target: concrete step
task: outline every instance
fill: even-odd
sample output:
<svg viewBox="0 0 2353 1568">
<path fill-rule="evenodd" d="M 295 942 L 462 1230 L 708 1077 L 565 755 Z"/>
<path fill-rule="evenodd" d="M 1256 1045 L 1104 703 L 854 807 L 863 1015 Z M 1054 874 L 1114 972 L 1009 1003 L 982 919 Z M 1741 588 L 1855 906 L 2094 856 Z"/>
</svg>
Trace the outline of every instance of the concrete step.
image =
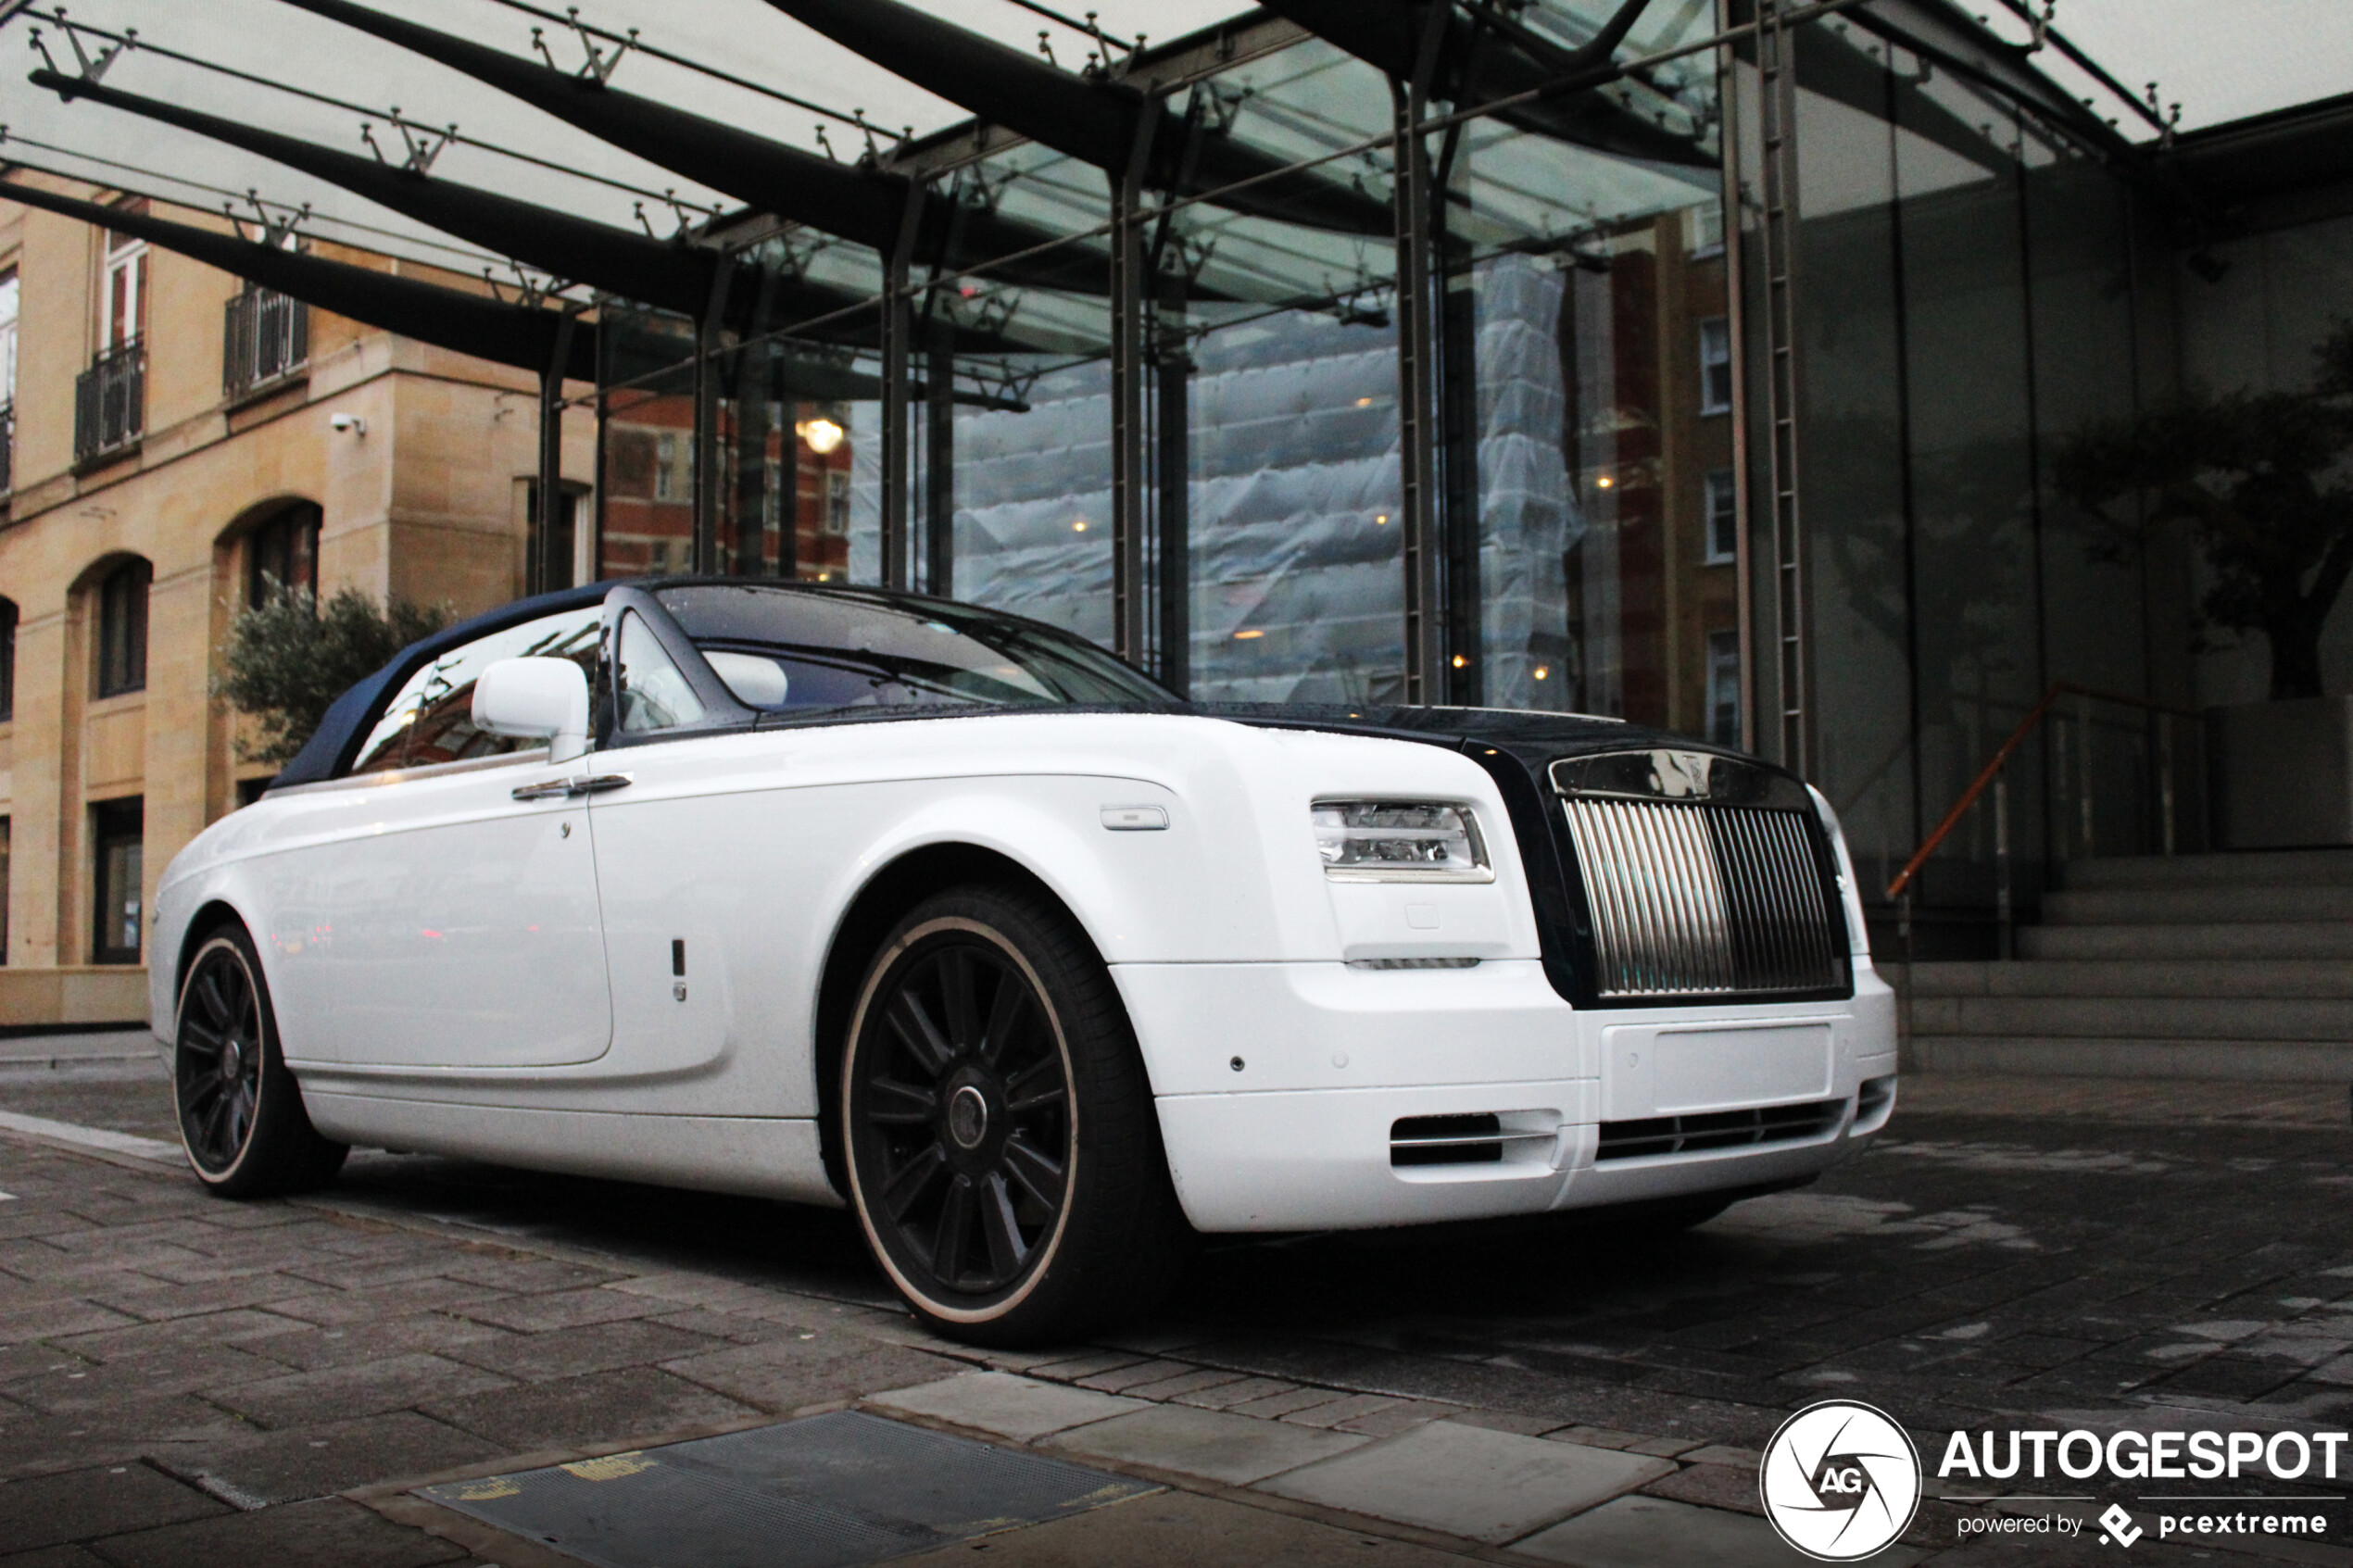
<svg viewBox="0 0 2353 1568">
<path fill-rule="evenodd" d="M 2353 998 L 2353 964 L 2326 959 L 2115 960 L 2040 959 L 2034 961 L 1918 963 L 1906 977 L 1899 965 L 1884 966 L 1892 980 L 1909 983 L 1914 998 L 1977 997 L 2282 997 L 2293 999 Z M 2140 935 L 2145 928 L 2070 928 L 2077 931 L 2121 930 Z M 2254 927 L 2268 935 L 2280 927 Z"/>
<path fill-rule="evenodd" d="M 2065 863 L 2060 875 L 2067 889 L 2086 891 L 2110 888 L 2322 885 L 2353 885 L 2353 848 L 2336 849 L 2242 852 L 2173 856 L 2121 857 L 2074 860 Z"/>
<path fill-rule="evenodd" d="M 2353 1049 L 2353 1000 L 2268 997 L 1950 996 L 1914 996 L 1909 1024 L 1916 1035 L 1996 1037 L 2033 1035 L 2049 1037 L 2210 1040 L 2284 1040 L 2343 1044 Z"/>
<path fill-rule="evenodd" d="M 1920 1035 L 1906 1042 L 1903 1060 L 1906 1071 L 2029 1076 L 2209 1079 L 2234 1082 L 2322 1083 L 2353 1084 L 2353 1043 L 2176 1039 L 2088 1039 L 2049 1035 L 1968 1036 Z"/>
<path fill-rule="evenodd" d="M 2353 885 L 2259 886 L 2227 884 L 2196 888 L 2159 887 L 2057 891 L 2044 896 L 2043 917 L 2045 925 L 2070 925 L 2343 922 L 2353 922 Z"/>
<path fill-rule="evenodd" d="M 2016 935 L 2019 953 L 2025 960 L 2304 960 L 2353 958 L 2353 922 L 2208 923 L 2047 925 L 2020 928 Z"/>
</svg>

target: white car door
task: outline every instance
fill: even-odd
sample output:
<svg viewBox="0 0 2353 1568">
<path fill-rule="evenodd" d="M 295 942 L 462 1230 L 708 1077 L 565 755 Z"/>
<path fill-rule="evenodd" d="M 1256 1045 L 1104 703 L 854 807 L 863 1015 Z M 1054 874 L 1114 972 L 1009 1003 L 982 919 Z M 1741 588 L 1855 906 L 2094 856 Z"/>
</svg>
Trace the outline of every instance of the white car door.
<svg viewBox="0 0 2353 1568">
<path fill-rule="evenodd" d="M 296 795 L 295 848 L 273 858 L 264 875 L 271 976 L 291 1060 L 403 1067 L 517 1067 L 592 1061 L 609 1048 L 611 1022 L 596 870 L 585 797 L 573 784 L 597 759 L 551 766 L 543 746 L 526 751 L 471 725 L 472 682 L 496 659 L 535 654 L 569 656 L 594 664 L 601 628 L 602 606 L 589 605 L 490 633 L 434 659 L 395 695 L 362 746 L 350 779 Z"/>
</svg>

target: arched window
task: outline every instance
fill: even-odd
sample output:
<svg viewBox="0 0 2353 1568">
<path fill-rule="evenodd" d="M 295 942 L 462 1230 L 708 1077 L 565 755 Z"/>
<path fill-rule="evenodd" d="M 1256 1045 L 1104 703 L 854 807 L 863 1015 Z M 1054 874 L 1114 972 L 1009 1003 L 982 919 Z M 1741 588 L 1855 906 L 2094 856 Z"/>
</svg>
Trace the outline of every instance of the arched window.
<svg viewBox="0 0 2353 1568">
<path fill-rule="evenodd" d="M 105 697 L 145 689 L 146 673 L 147 601 L 153 571 L 147 561 L 134 558 L 120 563 L 107 573 L 96 587 L 95 696 Z"/>
<path fill-rule="evenodd" d="M 0 597 L 0 722 L 12 721 L 15 666 L 15 645 L 19 621 L 19 610 L 14 601 Z"/>
<path fill-rule="evenodd" d="M 253 529 L 246 540 L 246 607 L 258 609 L 282 591 L 301 590 L 317 595 L 317 558 L 321 509 L 310 502 L 294 502 Z"/>
</svg>

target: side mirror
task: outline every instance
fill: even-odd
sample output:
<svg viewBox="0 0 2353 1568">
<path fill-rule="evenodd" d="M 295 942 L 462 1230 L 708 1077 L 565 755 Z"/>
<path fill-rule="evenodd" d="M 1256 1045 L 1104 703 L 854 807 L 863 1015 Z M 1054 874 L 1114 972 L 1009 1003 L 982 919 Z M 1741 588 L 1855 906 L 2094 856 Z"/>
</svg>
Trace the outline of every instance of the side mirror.
<svg viewBox="0 0 2353 1568">
<path fill-rule="evenodd" d="M 564 658 L 529 657 L 498 660 L 486 668 L 474 685 L 471 712 L 476 729 L 503 736 L 547 740 L 552 762 L 573 761 L 586 752 L 590 704 L 588 680 L 579 664 Z"/>
</svg>

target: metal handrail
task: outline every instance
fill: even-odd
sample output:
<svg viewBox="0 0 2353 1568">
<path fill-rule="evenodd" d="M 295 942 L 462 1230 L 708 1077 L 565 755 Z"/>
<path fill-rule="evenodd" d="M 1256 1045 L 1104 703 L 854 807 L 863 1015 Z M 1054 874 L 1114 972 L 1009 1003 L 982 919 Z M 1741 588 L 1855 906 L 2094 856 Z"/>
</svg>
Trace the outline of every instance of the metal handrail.
<svg viewBox="0 0 2353 1568">
<path fill-rule="evenodd" d="M 1981 771 L 1886 889 L 1890 900 L 1901 897 L 1912 880 L 1988 789 L 1996 786 L 2007 763 L 2031 734 L 2048 716 L 2061 696 L 2070 695 L 2178 718 L 2202 719 L 2196 712 L 2139 698 L 2108 693 L 2067 682 L 2053 683 Z M 2164 805 L 2167 822 L 2166 839 L 2171 844 L 2172 806 L 2169 772 Z M 2007 808 L 2007 797 L 1997 792 L 1997 809 Z M 1998 812 L 2006 820 L 2006 809 Z"/>
</svg>

